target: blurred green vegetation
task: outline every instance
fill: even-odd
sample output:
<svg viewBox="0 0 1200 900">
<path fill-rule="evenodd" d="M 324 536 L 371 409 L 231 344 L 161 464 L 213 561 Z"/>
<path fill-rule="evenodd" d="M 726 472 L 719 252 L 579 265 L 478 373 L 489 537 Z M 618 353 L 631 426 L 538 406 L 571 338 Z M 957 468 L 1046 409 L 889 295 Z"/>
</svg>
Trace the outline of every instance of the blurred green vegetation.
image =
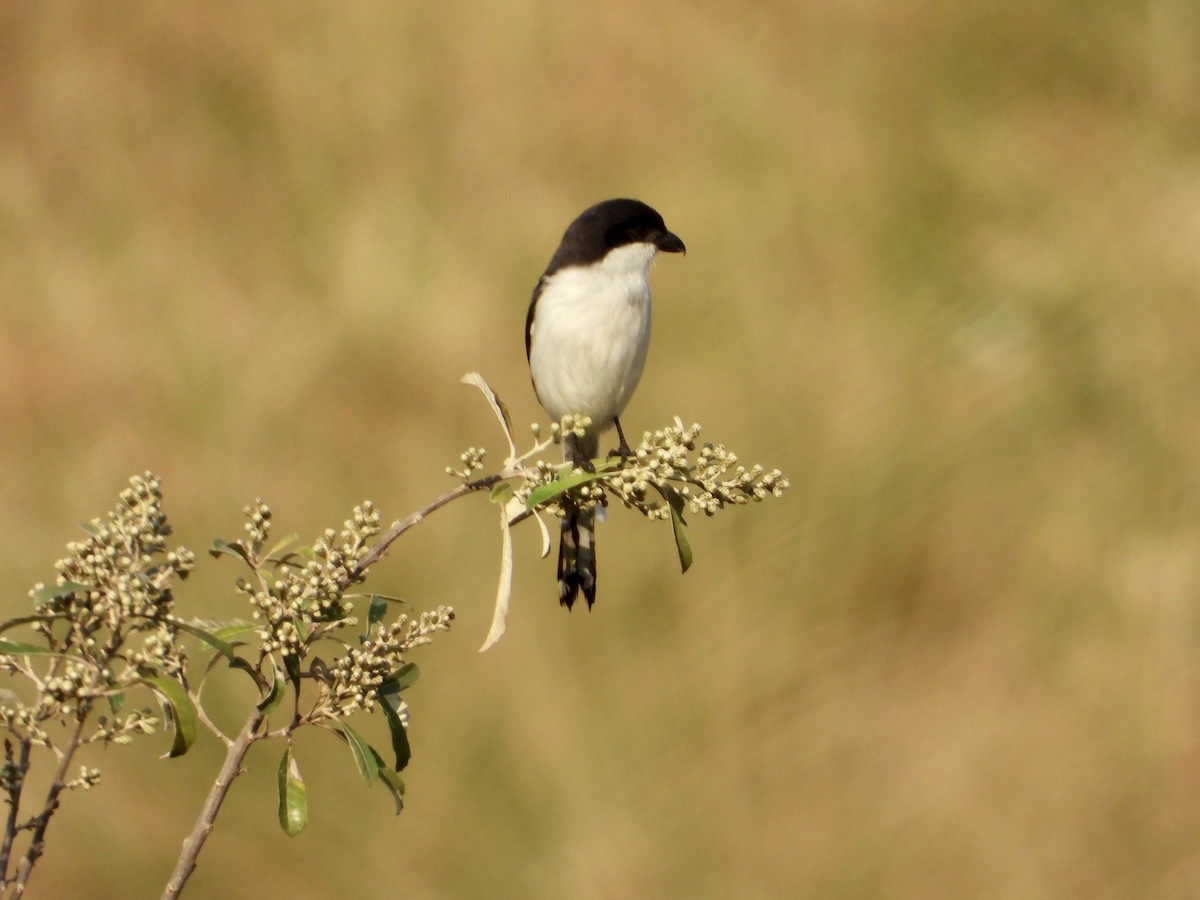
<svg viewBox="0 0 1200 900">
<path fill-rule="evenodd" d="M 518 534 L 515 606 L 502 644 L 483 656 L 499 543 L 485 498 L 457 503 L 426 522 L 375 570 L 374 586 L 425 607 L 453 603 L 458 626 L 417 658 L 408 809 L 394 820 L 386 797 L 359 784 L 343 746 L 308 735 L 296 749 L 310 789 L 311 828 L 287 840 L 274 822 L 272 757 L 260 751 L 227 802 L 190 896 L 853 896 L 1144 897 L 1200 894 L 1200 327 L 1200 9 L 1190 0 L 1095 2 L 604 3 L 106 4 L 12 0 L 0 7 L 0 547 L 5 615 L 21 612 L 78 524 L 103 511 L 132 472 L 160 472 L 179 541 L 197 549 L 240 532 L 240 506 L 259 495 L 274 507 L 278 532 L 313 536 L 367 496 L 395 518 L 449 486 L 441 472 L 469 443 L 502 450 L 488 411 L 458 376 L 480 370 L 523 422 L 538 419 L 520 339 L 529 292 L 568 220 L 594 200 L 628 194 L 654 204 L 690 248 L 655 271 L 655 334 L 645 378 L 624 420 L 636 432 L 682 415 L 750 460 L 784 468 L 794 487 L 783 501 L 693 524 L 694 569 L 680 577 L 669 532 L 615 509 L 599 536 L 600 600 L 593 614 L 564 614 L 533 532 Z M 146 897 L 160 889 L 218 764 L 209 740 L 183 760 L 154 761 L 152 747 L 102 756 L 103 786 L 66 802 L 33 885 L 39 896 Z M 230 564 L 208 562 L 180 596 L 198 616 L 237 616 Z"/>
</svg>

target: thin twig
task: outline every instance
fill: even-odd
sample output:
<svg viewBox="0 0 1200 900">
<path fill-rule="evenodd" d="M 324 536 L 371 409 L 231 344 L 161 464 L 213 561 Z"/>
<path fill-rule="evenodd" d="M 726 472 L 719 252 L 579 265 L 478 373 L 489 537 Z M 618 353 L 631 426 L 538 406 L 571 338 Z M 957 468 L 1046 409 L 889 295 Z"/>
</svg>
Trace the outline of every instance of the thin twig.
<svg viewBox="0 0 1200 900">
<path fill-rule="evenodd" d="M 42 809 L 33 820 L 31 844 L 18 865 L 15 879 L 9 897 L 14 898 L 22 896 L 32 872 L 33 867 L 44 851 L 46 831 L 51 818 L 59 806 L 61 793 L 66 787 L 66 774 L 75 752 L 80 745 L 84 726 L 87 718 L 81 711 L 77 718 L 76 725 L 66 746 L 60 756 L 59 763 Z"/>
<path fill-rule="evenodd" d="M 391 544 L 405 532 L 419 523 L 428 515 L 462 496 L 490 487 L 509 478 L 515 477 L 521 473 L 521 469 L 511 469 L 473 481 L 465 482 L 406 517 L 393 523 L 359 563 L 348 575 L 347 581 L 351 582 L 361 576 L 368 567 L 381 559 L 386 553 Z"/>
<path fill-rule="evenodd" d="M 194 706 L 197 718 L 212 734 L 228 747 L 232 746 L 234 741 L 225 734 L 210 718 L 205 711 L 200 701 L 200 697 L 198 692 L 188 692 L 191 698 Z"/>
<path fill-rule="evenodd" d="M 11 771 L 6 789 L 8 796 L 9 810 L 6 819 L 3 843 L 0 847 L 0 875 L 7 884 L 9 864 L 13 842 L 16 836 L 21 796 L 29 766 L 29 757 L 31 745 L 31 739 L 23 736 L 20 740 L 20 750 L 18 759 Z M 11 744 L 6 741 L 6 758 L 8 763 L 12 764 L 12 753 Z"/>
</svg>

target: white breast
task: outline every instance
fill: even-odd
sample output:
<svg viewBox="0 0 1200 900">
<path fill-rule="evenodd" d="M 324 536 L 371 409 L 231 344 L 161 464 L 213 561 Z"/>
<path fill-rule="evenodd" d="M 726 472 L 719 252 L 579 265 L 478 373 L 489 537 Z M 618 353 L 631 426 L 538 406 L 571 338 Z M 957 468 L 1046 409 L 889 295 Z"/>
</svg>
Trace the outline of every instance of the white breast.
<svg viewBox="0 0 1200 900">
<path fill-rule="evenodd" d="M 610 251 L 602 262 L 591 266 L 565 268 L 550 276 L 537 301 L 531 332 L 530 367 L 539 401 L 554 421 L 573 412 L 591 417 L 595 433 L 605 430 L 623 411 L 638 382 L 644 366 L 650 333 L 651 302 L 647 273 L 657 251 L 651 244 L 632 244 Z"/>
</svg>

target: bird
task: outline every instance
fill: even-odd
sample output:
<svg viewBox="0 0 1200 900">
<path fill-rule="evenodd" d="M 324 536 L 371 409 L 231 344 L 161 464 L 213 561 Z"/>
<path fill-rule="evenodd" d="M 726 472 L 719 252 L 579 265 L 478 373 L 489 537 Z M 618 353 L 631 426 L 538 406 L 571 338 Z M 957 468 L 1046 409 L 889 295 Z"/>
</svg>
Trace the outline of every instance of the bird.
<svg viewBox="0 0 1200 900">
<path fill-rule="evenodd" d="M 599 435 L 615 425 L 619 439 L 618 455 L 632 455 L 619 419 L 638 383 L 646 360 L 651 328 L 651 296 L 647 274 L 658 253 L 687 253 L 683 240 L 667 229 L 661 214 L 642 201 L 622 198 L 606 200 L 589 207 L 570 223 L 533 291 L 525 327 L 527 358 L 536 398 L 554 423 L 571 414 L 590 417 L 591 423 L 581 436 L 571 435 L 563 440 L 564 460 L 588 470 L 599 451 Z M 595 512 L 564 502 L 557 570 L 560 604 L 571 610 L 581 590 L 591 610 L 596 597 Z"/>
</svg>

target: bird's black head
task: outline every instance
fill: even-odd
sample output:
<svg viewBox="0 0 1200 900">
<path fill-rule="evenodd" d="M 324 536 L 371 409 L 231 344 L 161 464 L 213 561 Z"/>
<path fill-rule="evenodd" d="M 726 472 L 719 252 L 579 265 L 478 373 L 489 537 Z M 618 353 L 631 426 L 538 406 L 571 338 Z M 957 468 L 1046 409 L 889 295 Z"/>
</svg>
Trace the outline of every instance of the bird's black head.
<svg viewBox="0 0 1200 900">
<path fill-rule="evenodd" d="M 637 243 L 649 243 L 662 252 L 685 252 L 685 245 L 679 237 L 667 230 L 662 216 L 647 204 L 631 199 L 613 199 L 601 202 L 585 210 L 569 226 L 546 271 L 547 275 L 567 266 L 586 265 L 602 260 L 611 249 Z"/>
</svg>

